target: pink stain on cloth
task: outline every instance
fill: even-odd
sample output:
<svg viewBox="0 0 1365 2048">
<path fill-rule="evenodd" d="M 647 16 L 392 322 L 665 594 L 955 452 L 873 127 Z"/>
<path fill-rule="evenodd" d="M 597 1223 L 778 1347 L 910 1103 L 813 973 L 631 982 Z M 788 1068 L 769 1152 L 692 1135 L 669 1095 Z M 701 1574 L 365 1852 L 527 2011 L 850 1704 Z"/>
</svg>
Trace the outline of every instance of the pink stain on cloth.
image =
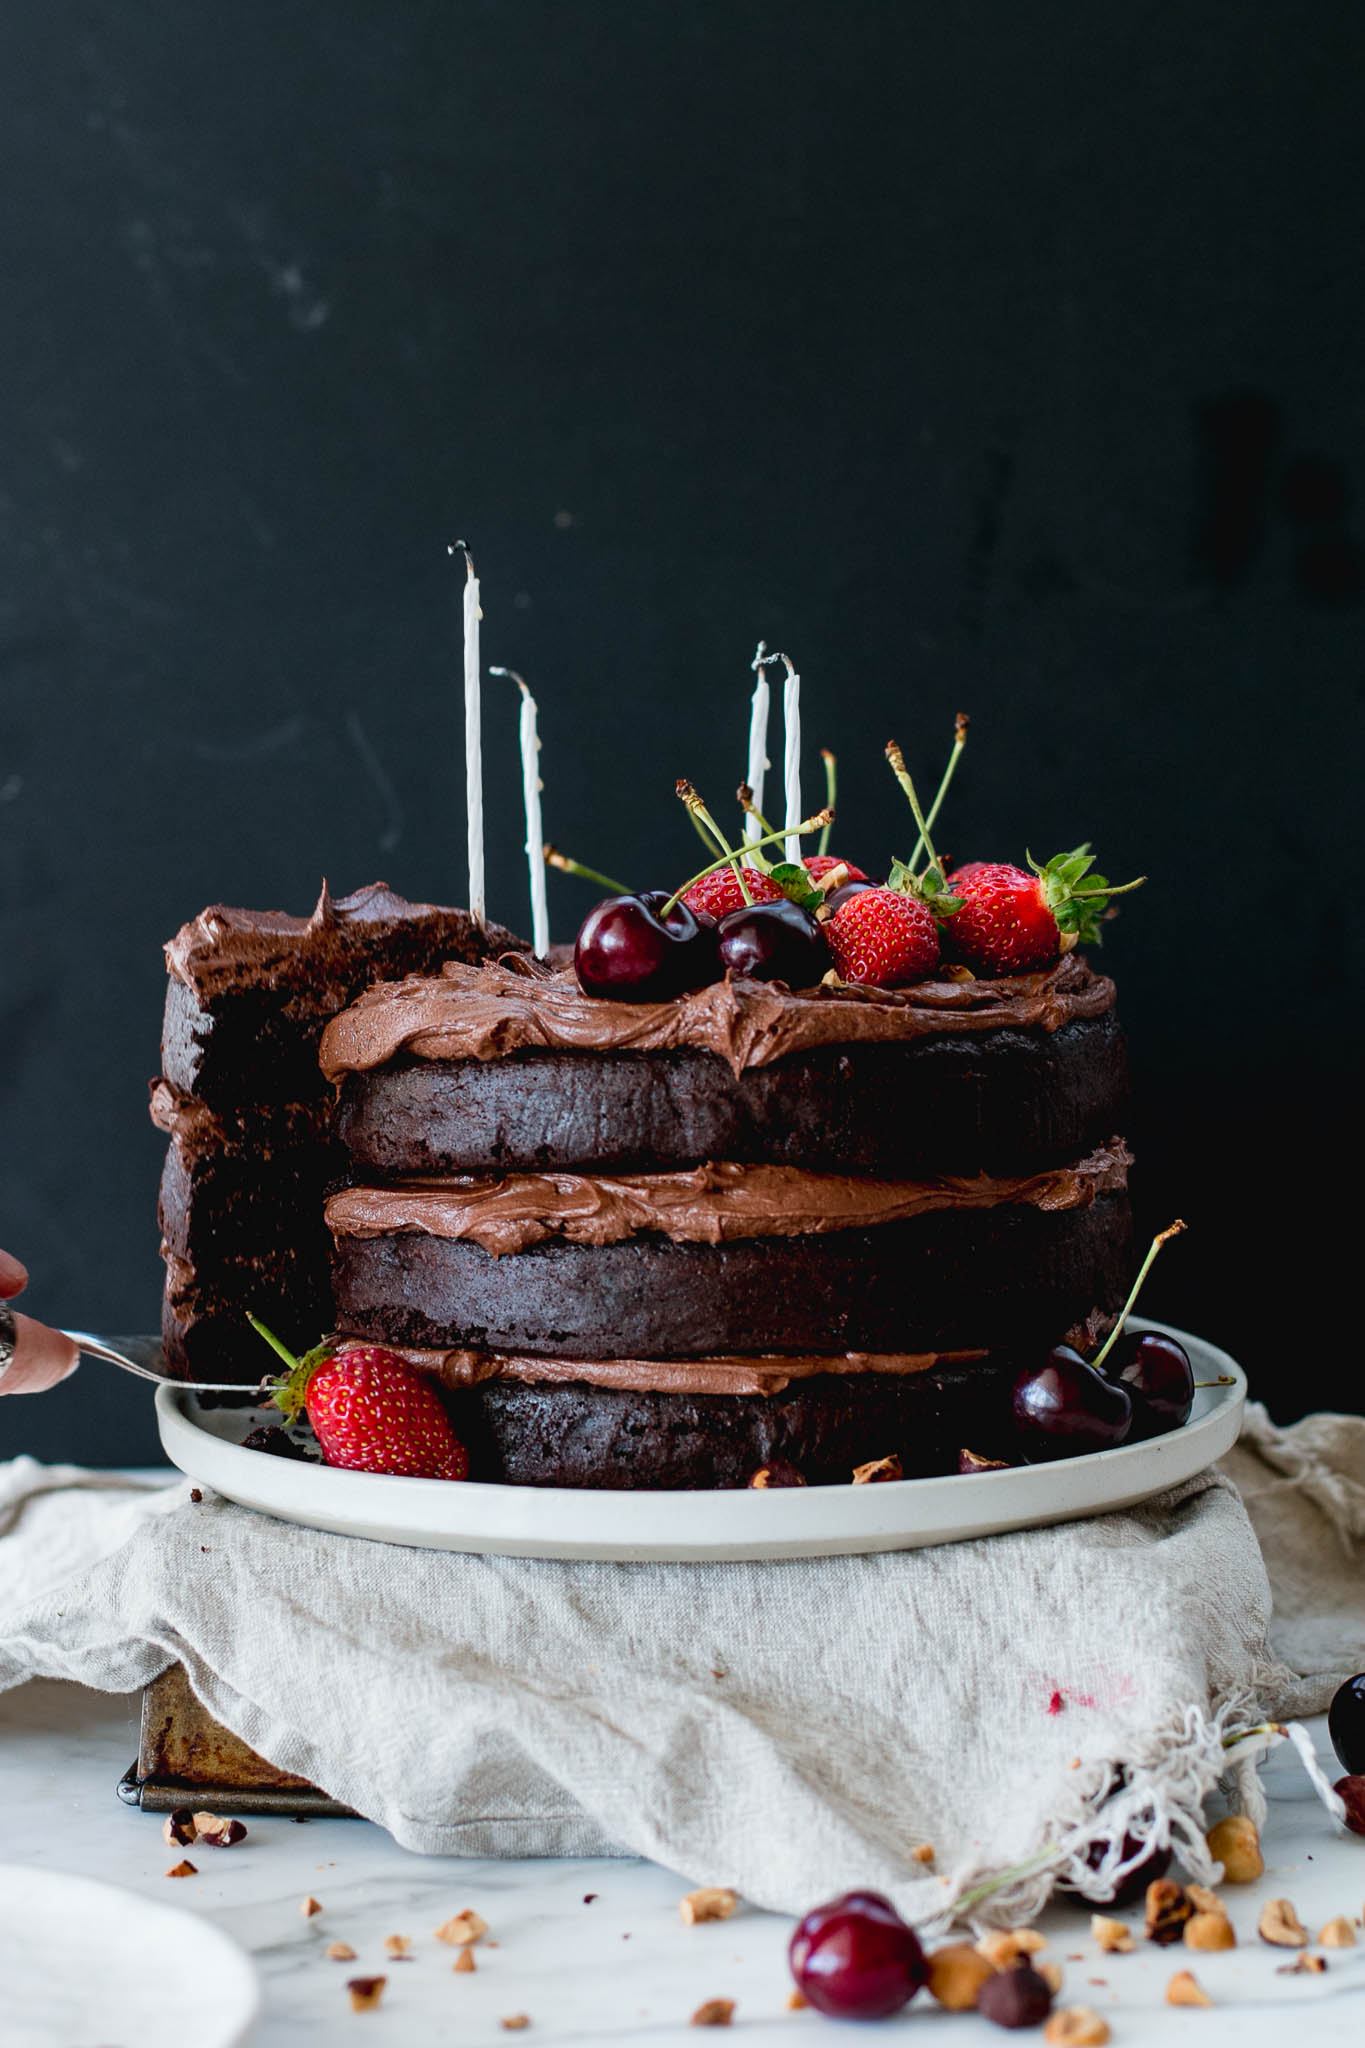
<svg viewBox="0 0 1365 2048">
<path fill-rule="evenodd" d="M 0 1252 L 0 1394 L 41 1392 L 57 1384 L 73 1373 L 80 1359 L 75 1345 L 62 1333 L 3 1306 L 20 1294 L 28 1280 L 27 1270 L 8 1253 Z M 12 1342 L 12 1356 L 6 1358 Z M 12 1338 L 8 1325 L 13 1322 Z"/>
</svg>

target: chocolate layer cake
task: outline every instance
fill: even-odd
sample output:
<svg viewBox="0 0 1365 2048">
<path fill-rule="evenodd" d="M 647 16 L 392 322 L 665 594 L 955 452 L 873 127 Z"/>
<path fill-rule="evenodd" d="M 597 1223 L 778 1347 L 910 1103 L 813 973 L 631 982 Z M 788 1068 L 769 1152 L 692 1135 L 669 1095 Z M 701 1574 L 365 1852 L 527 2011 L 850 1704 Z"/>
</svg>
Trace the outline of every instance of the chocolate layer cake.
<svg viewBox="0 0 1365 2048">
<path fill-rule="evenodd" d="M 342 1088 L 339 1125 L 357 1181 L 327 1202 L 339 1330 L 406 1348 L 447 1381 L 481 1474 L 532 1484 L 691 1487 L 746 1484 L 756 1466 L 780 1457 L 810 1481 L 849 1478 L 854 1465 L 895 1453 L 908 1473 L 954 1468 L 959 1447 L 988 1448 L 1009 1350 L 1054 1343 L 1074 1325 L 1118 1307 L 1130 1268 L 1126 1149 L 1117 1138 L 1127 1078 L 1112 985 L 1073 952 L 1048 971 L 998 980 L 944 979 L 903 990 L 815 989 L 728 980 L 667 1003 L 633 1004 L 585 998 L 573 977 L 521 962 L 464 967 L 371 989 L 324 1032 L 321 1069 Z"/>
<path fill-rule="evenodd" d="M 346 1156 L 333 1135 L 334 1095 L 318 1069 L 318 1045 L 326 1022 L 376 980 L 515 949 L 521 943 L 498 927 L 481 933 L 466 912 L 407 902 L 379 882 L 338 901 L 324 886 L 310 918 L 213 906 L 185 925 L 165 949 L 169 977 L 162 1045 L 163 1072 L 152 1089 L 152 1118 L 170 1139 L 158 1205 L 166 1272 L 163 1306 L 163 1347 L 173 1368 L 200 1379 L 256 1379 L 262 1364 L 259 1342 L 244 1321 L 249 1308 L 295 1345 L 313 1342 L 332 1316 L 328 1236 L 320 1216 L 324 1190 L 345 1170 Z"/>
</svg>

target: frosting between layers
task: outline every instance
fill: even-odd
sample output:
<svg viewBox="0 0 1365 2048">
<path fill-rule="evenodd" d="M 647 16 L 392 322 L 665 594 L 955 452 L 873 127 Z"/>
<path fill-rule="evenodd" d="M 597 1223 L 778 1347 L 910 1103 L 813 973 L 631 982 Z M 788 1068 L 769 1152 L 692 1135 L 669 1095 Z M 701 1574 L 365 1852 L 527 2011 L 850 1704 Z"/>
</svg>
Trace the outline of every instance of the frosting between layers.
<svg viewBox="0 0 1365 2048">
<path fill-rule="evenodd" d="M 476 929 L 467 911 L 408 901 L 377 881 L 344 898 L 334 899 L 325 880 L 312 916 L 302 918 L 278 911 L 258 911 L 213 904 L 184 925 L 164 949 L 168 972 L 199 995 L 238 981 L 244 972 L 267 976 L 294 961 L 306 943 L 315 949 L 323 934 L 334 934 L 341 953 L 392 927 L 443 919 L 463 935 Z M 518 941 L 499 927 L 489 927 L 488 940 L 492 951 L 514 946 Z"/>
<path fill-rule="evenodd" d="M 603 1175 L 560 1173 L 416 1180 L 389 1187 L 352 1187 L 333 1194 L 325 1205 L 325 1220 L 336 1240 L 416 1233 L 476 1243 L 494 1257 L 518 1253 L 553 1238 L 600 1247 L 642 1233 L 664 1234 L 676 1242 L 716 1244 L 755 1237 L 816 1235 L 874 1227 L 942 1209 L 978 1209 L 1025 1203 L 1050 1212 L 1088 1206 L 1098 1194 L 1124 1187 L 1132 1154 L 1115 1138 L 1080 1160 L 1025 1176 L 929 1177 L 899 1180 L 826 1174 L 771 1164 L 709 1163 L 691 1170 L 654 1174 Z"/>
<path fill-rule="evenodd" d="M 1114 1005 L 1114 985 L 1073 952 L 1044 972 L 991 980 L 929 981 L 901 990 L 842 988 L 793 992 L 778 984 L 728 978 L 668 1002 L 628 1004 L 584 996 L 571 969 L 546 974 L 502 964 L 447 963 L 441 975 L 375 985 L 329 1023 L 321 1041 L 320 1062 L 328 1080 L 382 1066 L 401 1053 L 428 1060 L 490 1060 L 525 1051 L 656 1052 L 688 1048 L 715 1053 L 737 1073 L 824 1045 L 902 1041 L 930 1035 L 1014 1028 L 1054 1031 L 1074 1019 L 1100 1016 Z"/>
<path fill-rule="evenodd" d="M 388 1344 L 384 1347 L 452 1389 L 468 1389 L 493 1379 L 550 1384 L 583 1383 L 638 1392 L 772 1396 L 781 1392 L 793 1380 L 825 1375 L 910 1375 L 939 1366 L 989 1360 L 985 1350 L 962 1350 L 925 1354 L 740 1355 L 678 1360 L 624 1359 L 589 1361 L 525 1356 L 460 1349 L 429 1349 Z M 338 1347 L 371 1341 L 341 1333 L 336 1339 Z"/>
</svg>

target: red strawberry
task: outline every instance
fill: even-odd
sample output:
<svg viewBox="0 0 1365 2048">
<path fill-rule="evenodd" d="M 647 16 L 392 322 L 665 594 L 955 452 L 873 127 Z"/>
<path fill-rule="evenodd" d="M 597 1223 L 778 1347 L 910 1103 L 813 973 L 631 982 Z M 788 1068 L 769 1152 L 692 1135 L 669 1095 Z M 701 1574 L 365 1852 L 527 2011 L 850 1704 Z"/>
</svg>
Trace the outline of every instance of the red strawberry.
<svg viewBox="0 0 1365 2048">
<path fill-rule="evenodd" d="M 468 1475 L 468 1453 L 455 1434 L 432 1381 L 390 1350 L 374 1345 L 351 1345 L 339 1350 L 321 1344 L 298 1361 L 253 1317 L 253 1325 L 289 1364 L 290 1372 L 274 1386 L 274 1401 L 292 1423 L 305 1407 L 327 1464 L 346 1469 L 414 1477 L 462 1480 Z"/>
<path fill-rule="evenodd" d="M 844 899 L 825 927 L 839 974 L 846 982 L 885 987 L 902 986 L 925 978 L 938 963 L 940 952 L 938 925 L 926 904 L 918 898 L 884 887 L 872 887 Z"/>
<path fill-rule="evenodd" d="M 744 897 L 733 868 L 727 866 L 703 877 L 686 890 L 682 899 L 693 911 L 708 914 L 717 920 L 732 911 L 744 907 Z M 783 892 L 766 874 L 750 866 L 745 866 L 742 871 L 754 904 L 781 900 Z"/>
<path fill-rule="evenodd" d="M 864 872 L 854 864 L 829 855 L 816 854 L 804 857 L 804 864 L 813 881 L 818 883 L 826 875 L 841 866 L 847 869 L 846 879 L 850 881 L 865 881 L 869 879 Z"/>
<path fill-rule="evenodd" d="M 1050 966 L 1069 945 L 1100 942 L 1099 920 L 1112 896 L 1124 891 L 1111 887 L 1104 877 L 1092 873 L 1094 858 L 1085 845 L 1040 867 L 1030 860 L 1031 873 L 1006 864 L 969 863 L 948 878 L 949 891 L 962 899 L 961 907 L 946 920 L 945 945 L 951 955 L 977 970 L 1004 976 Z"/>
</svg>

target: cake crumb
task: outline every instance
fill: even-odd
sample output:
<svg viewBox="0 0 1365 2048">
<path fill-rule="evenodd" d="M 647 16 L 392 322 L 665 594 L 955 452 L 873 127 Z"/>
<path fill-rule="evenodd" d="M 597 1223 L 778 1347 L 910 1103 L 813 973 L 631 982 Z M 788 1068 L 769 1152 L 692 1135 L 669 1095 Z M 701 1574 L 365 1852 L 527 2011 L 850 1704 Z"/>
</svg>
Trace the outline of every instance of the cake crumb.
<svg viewBox="0 0 1365 2048">
<path fill-rule="evenodd" d="M 459 1951 L 452 1967 L 454 1972 L 463 1974 L 474 1972 L 477 1968 L 472 1947 L 466 1946 Z"/>
<path fill-rule="evenodd" d="M 704 2001 L 692 2014 L 689 2024 L 696 2026 L 730 2026 L 736 2006 L 733 2000 L 721 1998 Z"/>
<path fill-rule="evenodd" d="M 478 1913 L 471 1909 L 465 1909 L 453 1916 L 434 1931 L 434 1938 L 448 1945 L 463 1946 L 477 1942 L 487 1933 L 487 1924 Z"/>
<path fill-rule="evenodd" d="M 347 1943 L 340 1940 L 329 1945 L 325 1953 L 328 1959 L 339 1962 L 348 1962 L 356 1959 L 356 1951 Z"/>
<path fill-rule="evenodd" d="M 382 1976 L 365 1977 L 348 1980 L 347 1985 L 352 2011 L 358 2013 L 376 2009 L 380 2005 L 387 1982 L 386 1977 Z"/>
<path fill-rule="evenodd" d="M 300 1902 L 300 1915 L 306 1919 L 313 1917 L 323 1912 L 322 1904 L 309 1894 Z"/>
<path fill-rule="evenodd" d="M 194 1504 L 201 1504 L 203 1500 L 203 1495 L 201 1490 L 197 1488 L 192 1488 L 189 1495 L 189 1500 Z"/>
<path fill-rule="evenodd" d="M 679 1913 L 684 1922 L 690 1925 L 704 1922 L 728 1919 L 736 1910 L 739 1903 L 738 1895 L 731 1889 L 722 1887 L 703 1887 L 685 1895 L 679 1904 Z"/>
</svg>

